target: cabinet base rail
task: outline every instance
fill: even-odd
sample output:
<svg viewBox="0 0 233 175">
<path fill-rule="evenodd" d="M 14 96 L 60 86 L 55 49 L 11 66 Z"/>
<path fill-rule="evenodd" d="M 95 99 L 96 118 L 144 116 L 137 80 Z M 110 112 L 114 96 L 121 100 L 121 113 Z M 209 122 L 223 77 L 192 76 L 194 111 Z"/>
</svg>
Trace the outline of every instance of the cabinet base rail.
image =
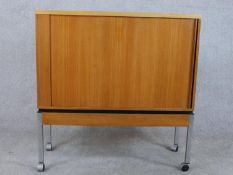
<svg viewBox="0 0 233 175">
<path fill-rule="evenodd" d="M 56 111 L 57 112 L 44 112 L 38 111 L 37 115 L 38 123 L 38 161 L 37 170 L 41 172 L 45 171 L 44 154 L 44 132 L 43 125 L 49 125 L 49 141 L 46 146 L 46 150 L 49 151 L 53 150 L 52 143 L 52 129 L 51 125 L 69 125 L 92 126 L 156 126 L 175 127 L 174 138 L 174 142 L 171 147 L 171 151 L 177 152 L 179 147 L 179 127 L 187 127 L 186 144 L 184 162 L 180 166 L 181 171 L 188 171 L 190 163 L 191 141 L 193 126 L 194 118 L 194 114 L 185 112 L 181 113 L 176 112 L 172 114 L 173 113 L 140 113 L 142 114 L 134 113 L 86 113 L 88 112 L 74 113 L 75 112 L 68 113 Z"/>
</svg>

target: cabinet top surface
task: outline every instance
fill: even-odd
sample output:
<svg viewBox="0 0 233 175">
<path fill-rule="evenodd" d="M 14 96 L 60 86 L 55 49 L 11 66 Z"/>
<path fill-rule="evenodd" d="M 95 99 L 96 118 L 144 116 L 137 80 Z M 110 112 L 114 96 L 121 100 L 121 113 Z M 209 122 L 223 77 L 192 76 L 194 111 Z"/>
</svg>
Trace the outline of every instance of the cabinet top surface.
<svg viewBox="0 0 233 175">
<path fill-rule="evenodd" d="M 131 17 L 144 17 L 151 18 L 149 17 L 166 18 L 175 18 L 194 19 L 201 19 L 201 16 L 197 14 L 182 14 L 164 13 L 145 12 L 117 12 L 99 11 L 72 11 L 54 10 L 37 10 L 36 9 L 35 14 L 40 14 L 59 15 L 69 15 L 88 16 L 112 16 Z"/>
</svg>

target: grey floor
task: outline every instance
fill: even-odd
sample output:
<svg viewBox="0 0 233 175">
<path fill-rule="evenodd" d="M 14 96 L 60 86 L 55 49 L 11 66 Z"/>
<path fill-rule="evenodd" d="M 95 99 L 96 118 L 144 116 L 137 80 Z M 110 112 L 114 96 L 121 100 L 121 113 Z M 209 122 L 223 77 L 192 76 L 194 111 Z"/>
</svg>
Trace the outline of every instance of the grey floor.
<svg viewBox="0 0 233 175">
<path fill-rule="evenodd" d="M 162 12 L 167 13 L 196 13 L 202 15 L 202 24 L 199 59 L 194 132 L 191 162 L 191 168 L 189 172 L 183 173 L 178 170 L 178 165 L 183 161 L 185 130 L 182 129 L 180 152 L 176 153 L 170 152 L 167 148 L 172 144 L 173 128 L 118 128 L 74 127 L 54 127 L 54 139 L 55 151 L 44 154 L 47 168 L 43 174 L 67 174 L 124 175 L 176 174 L 215 175 L 233 175 L 233 169 L 233 84 L 233 0 L 105 0 L 55 0 L 51 1 L 41 0 L 0 0 L 0 175 L 27 175 L 38 174 L 36 170 L 37 156 L 36 109 L 35 40 L 35 18 L 34 13 L 35 9 L 118 11 Z"/>
<path fill-rule="evenodd" d="M 192 148 L 191 167 L 190 172 L 183 173 L 178 169 L 178 165 L 183 161 L 184 153 L 184 147 L 185 129 L 181 129 L 180 149 L 178 153 L 172 152 L 168 149 L 172 142 L 173 128 L 161 128 L 115 127 L 106 127 L 102 128 L 96 127 L 53 127 L 53 135 L 55 149 L 51 152 L 45 152 L 46 171 L 42 174 L 86 174 L 117 175 L 121 174 L 126 175 L 130 174 L 137 175 L 148 174 L 146 175 L 163 174 L 178 174 L 217 175 L 221 174 L 228 175 L 232 175 L 233 169 L 233 137 L 228 136 L 220 138 L 209 137 L 205 138 L 199 138 L 194 136 Z M 6 131 L 0 133 L 1 142 L 0 156 L 0 175 L 11 174 L 19 174 L 26 175 L 39 174 L 36 170 L 37 154 L 36 135 L 35 131 L 24 132 Z M 44 132 L 48 134 L 48 127 L 46 127 Z"/>
</svg>

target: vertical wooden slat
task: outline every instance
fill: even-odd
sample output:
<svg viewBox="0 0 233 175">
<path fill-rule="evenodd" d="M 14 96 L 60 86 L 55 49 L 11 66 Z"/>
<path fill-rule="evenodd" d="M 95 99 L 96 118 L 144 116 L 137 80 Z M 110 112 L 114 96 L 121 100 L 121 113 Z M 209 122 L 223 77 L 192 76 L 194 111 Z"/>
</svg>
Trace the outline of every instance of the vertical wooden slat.
<svg viewBox="0 0 233 175">
<path fill-rule="evenodd" d="M 36 50 L 37 70 L 37 104 L 38 108 L 48 107 L 51 106 L 51 72 L 50 67 L 51 69 L 50 62 L 50 15 L 36 15 Z"/>
</svg>

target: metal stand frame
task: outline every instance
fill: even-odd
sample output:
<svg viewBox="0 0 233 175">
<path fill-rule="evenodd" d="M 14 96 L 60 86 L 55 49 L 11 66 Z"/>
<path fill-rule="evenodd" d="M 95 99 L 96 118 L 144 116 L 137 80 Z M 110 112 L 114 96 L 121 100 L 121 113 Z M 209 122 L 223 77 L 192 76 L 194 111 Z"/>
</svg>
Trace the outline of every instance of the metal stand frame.
<svg viewBox="0 0 233 175">
<path fill-rule="evenodd" d="M 45 170 L 44 157 L 44 136 L 42 118 L 40 112 L 40 110 L 37 114 L 38 122 L 38 152 L 38 161 L 37 170 L 41 172 L 42 172 Z M 182 171 L 187 171 L 189 170 L 190 158 L 192 134 L 194 118 L 194 116 L 192 113 L 189 117 L 189 124 L 187 128 L 186 143 L 185 156 L 184 161 L 185 162 L 181 163 L 180 167 Z M 172 147 L 171 148 L 172 151 L 176 152 L 178 151 L 179 143 L 179 128 L 177 127 L 175 127 L 174 138 L 174 143 Z M 46 150 L 49 151 L 53 150 L 52 149 L 52 127 L 53 126 L 49 125 L 49 141 L 46 146 Z"/>
<path fill-rule="evenodd" d="M 38 154 L 39 152 L 38 157 L 38 161 L 37 170 L 41 172 L 45 170 L 44 157 L 44 136 L 43 127 L 42 118 L 40 113 L 37 113 L 38 127 L 38 152 L 39 150 Z"/>
<path fill-rule="evenodd" d="M 171 147 L 171 151 L 176 152 L 178 152 L 179 146 L 179 128 L 177 127 L 175 127 L 174 136 L 174 143 Z"/>
<path fill-rule="evenodd" d="M 192 135 L 193 129 L 194 117 L 192 114 L 189 118 L 189 126 L 187 128 L 186 143 L 185 156 L 184 161 L 185 162 L 181 163 L 181 170 L 184 171 L 188 171 L 190 162 L 190 158 L 191 146 Z"/>
<path fill-rule="evenodd" d="M 53 126 L 49 125 L 49 140 L 46 145 L 46 150 L 48 151 L 52 151 L 53 147 L 52 146 L 52 127 Z"/>
</svg>

